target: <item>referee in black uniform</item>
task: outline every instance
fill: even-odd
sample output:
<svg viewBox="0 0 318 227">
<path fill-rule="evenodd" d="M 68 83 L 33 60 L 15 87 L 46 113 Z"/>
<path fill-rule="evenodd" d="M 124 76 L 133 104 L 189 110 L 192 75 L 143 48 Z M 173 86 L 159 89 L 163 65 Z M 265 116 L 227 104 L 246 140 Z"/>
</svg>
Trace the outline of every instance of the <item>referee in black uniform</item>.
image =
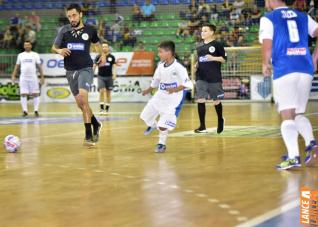
<svg viewBox="0 0 318 227">
<path fill-rule="evenodd" d="M 76 4 L 72 4 L 67 7 L 66 13 L 69 20 L 70 24 L 62 27 L 57 36 L 52 47 L 52 51 L 63 56 L 64 58 L 64 66 L 66 70 L 66 76 L 68 80 L 72 94 L 74 95 L 77 104 L 83 113 L 83 118 L 85 125 L 85 135 L 84 145 L 89 146 L 93 146 L 98 140 L 100 130 L 102 126 L 94 116 L 88 102 L 88 94 L 90 90 L 94 75 L 92 67 L 93 67 L 93 62 L 90 55 L 90 49 L 91 43 L 98 44 L 100 53 L 102 53 L 96 29 L 91 26 L 83 24 L 82 18 L 83 16 L 80 5 Z M 105 57 L 103 53 L 100 62 L 105 62 Z"/>
<path fill-rule="evenodd" d="M 111 92 L 113 88 L 113 83 L 116 78 L 117 78 L 116 69 L 116 61 L 115 56 L 110 53 L 110 50 L 109 45 L 107 42 L 103 42 L 102 46 L 102 50 L 105 55 L 106 59 L 106 63 L 105 64 L 101 64 L 100 59 L 101 55 L 98 55 L 95 60 L 95 65 L 94 63 L 93 71 L 95 72 L 96 67 L 98 67 L 98 89 L 100 93 L 100 114 L 104 114 L 108 112 L 109 112 L 111 100 Z"/>
<path fill-rule="evenodd" d="M 221 64 L 226 62 L 227 57 L 223 45 L 215 40 L 216 25 L 208 24 L 202 26 L 201 36 L 203 40 L 203 42 L 197 49 L 198 60 L 196 65 L 197 69 L 196 76 L 196 87 L 198 108 L 198 112 L 200 120 L 200 127 L 194 131 L 197 133 L 206 133 L 205 117 L 206 113 L 206 107 L 205 103 L 209 100 L 213 100 L 218 120 L 217 134 L 223 133 L 224 127 L 223 109 L 221 101 L 224 97 L 224 93 L 222 83 Z"/>
</svg>

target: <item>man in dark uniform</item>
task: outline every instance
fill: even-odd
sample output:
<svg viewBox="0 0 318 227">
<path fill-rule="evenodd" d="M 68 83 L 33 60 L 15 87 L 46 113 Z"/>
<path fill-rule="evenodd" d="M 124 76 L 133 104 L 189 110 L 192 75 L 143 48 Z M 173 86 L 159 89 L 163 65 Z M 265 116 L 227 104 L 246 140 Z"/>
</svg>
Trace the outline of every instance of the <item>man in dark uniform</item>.
<svg viewBox="0 0 318 227">
<path fill-rule="evenodd" d="M 66 70 L 66 76 L 69 82 L 70 88 L 78 106 L 83 111 L 83 118 L 85 125 L 85 135 L 84 145 L 89 146 L 93 146 L 98 141 L 100 130 L 102 126 L 94 116 L 88 102 L 88 93 L 90 90 L 94 75 L 92 67 L 94 65 L 90 55 L 90 49 L 91 43 L 98 44 L 101 54 L 101 45 L 99 44 L 99 40 L 96 29 L 88 25 L 84 25 L 82 19 L 83 16 L 80 5 L 76 4 L 72 4 L 68 6 L 66 11 L 70 24 L 62 27 L 59 32 L 54 42 L 52 49 L 53 52 L 62 55 L 64 58 L 64 66 Z M 101 63 L 105 62 L 105 57 L 102 53 Z"/>
<path fill-rule="evenodd" d="M 97 66 L 98 68 L 98 89 L 100 93 L 100 114 L 104 114 L 108 112 L 109 112 L 111 100 L 111 92 L 113 88 L 113 83 L 117 76 L 116 71 L 116 60 L 115 58 L 110 52 L 109 44 L 105 41 L 102 45 L 102 50 L 106 57 L 106 63 L 101 65 L 100 60 L 101 55 L 98 55 L 95 60 L 94 69 L 93 67 L 94 73 Z"/>
<path fill-rule="evenodd" d="M 218 120 L 217 134 L 223 133 L 224 127 L 223 109 L 221 101 L 224 97 L 224 93 L 222 83 L 221 64 L 226 62 L 227 57 L 223 45 L 215 40 L 215 35 L 216 27 L 210 24 L 202 25 L 202 30 L 201 34 L 203 42 L 197 49 L 198 61 L 196 65 L 197 69 L 196 76 L 196 87 L 198 108 L 198 112 L 200 120 L 200 127 L 194 131 L 197 133 L 206 133 L 206 127 L 205 122 L 206 108 L 205 103 L 209 100 L 213 100 Z"/>
</svg>

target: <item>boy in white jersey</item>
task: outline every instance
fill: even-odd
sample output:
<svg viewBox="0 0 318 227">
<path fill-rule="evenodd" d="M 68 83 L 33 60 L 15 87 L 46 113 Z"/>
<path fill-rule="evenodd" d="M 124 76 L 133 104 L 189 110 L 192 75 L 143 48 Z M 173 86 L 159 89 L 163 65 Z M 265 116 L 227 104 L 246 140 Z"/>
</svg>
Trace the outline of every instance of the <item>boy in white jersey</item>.
<svg viewBox="0 0 318 227">
<path fill-rule="evenodd" d="M 24 47 L 25 51 L 19 54 L 17 60 L 14 70 L 12 74 L 12 80 L 15 81 L 19 70 L 20 70 L 20 79 L 19 84 L 20 88 L 21 104 L 23 112 L 23 117 L 28 116 L 28 112 L 27 99 L 28 96 L 32 96 L 34 105 L 34 112 L 36 117 L 39 117 L 39 113 L 40 91 L 38 78 L 37 73 L 38 68 L 41 78 L 40 82 L 42 86 L 44 82 L 44 76 L 41 64 L 41 61 L 38 53 L 32 51 L 32 45 L 30 41 L 24 41 Z"/>
<path fill-rule="evenodd" d="M 145 122 L 148 127 L 145 132 L 145 135 L 149 135 L 156 127 L 159 132 L 159 142 L 156 147 L 155 152 L 160 153 L 165 152 L 166 148 L 166 142 L 169 131 L 173 130 L 176 126 L 177 116 L 176 116 L 178 108 L 182 102 L 183 98 L 183 90 L 187 88 L 192 90 L 193 85 L 188 76 L 187 70 L 175 58 L 175 44 L 171 41 L 164 41 L 158 45 L 158 55 L 161 61 L 158 65 L 153 78 L 151 85 L 148 89 L 144 90 L 142 94 L 146 95 L 150 93 L 155 89 L 159 89 L 158 90 L 148 103 L 139 117 Z M 160 116 L 158 124 L 156 120 L 159 115 Z"/>
</svg>

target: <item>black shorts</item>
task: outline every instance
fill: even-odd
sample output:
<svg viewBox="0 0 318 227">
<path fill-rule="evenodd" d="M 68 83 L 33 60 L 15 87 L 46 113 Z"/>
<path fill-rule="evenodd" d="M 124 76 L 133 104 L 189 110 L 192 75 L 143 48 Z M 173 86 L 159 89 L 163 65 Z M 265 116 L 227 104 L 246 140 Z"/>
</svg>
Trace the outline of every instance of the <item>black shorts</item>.
<svg viewBox="0 0 318 227">
<path fill-rule="evenodd" d="M 91 86 L 93 82 L 94 75 L 93 73 L 93 69 L 89 67 L 90 68 L 86 68 L 74 71 L 67 71 L 66 74 L 67 79 L 69 83 L 70 89 L 73 95 L 76 96 L 79 94 L 79 89 L 84 89 L 88 91 L 89 92 L 91 88 Z"/>
<path fill-rule="evenodd" d="M 103 89 L 112 90 L 113 88 L 113 78 L 111 77 L 102 77 L 98 76 L 98 90 Z"/>
<path fill-rule="evenodd" d="M 202 80 L 198 80 L 197 82 L 196 80 L 196 98 L 197 100 L 201 99 L 208 100 L 212 100 L 217 101 L 215 100 L 220 100 L 224 99 L 224 92 L 223 88 L 222 83 L 210 83 Z"/>
</svg>

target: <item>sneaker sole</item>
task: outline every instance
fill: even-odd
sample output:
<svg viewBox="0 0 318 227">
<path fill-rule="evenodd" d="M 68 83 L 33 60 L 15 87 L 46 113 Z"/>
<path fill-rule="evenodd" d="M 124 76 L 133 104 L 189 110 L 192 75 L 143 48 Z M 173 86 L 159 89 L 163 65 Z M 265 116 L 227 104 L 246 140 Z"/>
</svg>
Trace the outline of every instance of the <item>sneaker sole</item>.
<svg viewBox="0 0 318 227">
<path fill-rule="evenodd" d="M 277 170 L 289 170 L 295 168 L 300 168 L 301 166 L 301 164 L 297 164 L 299 165 L 295 165 L 284 167 L 285 168 L 276 167 Z"/>
<path fill-rule="evenodd" d="M 162 151 L 155 150 L 155 153 L 165 153 L 166 151 L 166 149 Z"/>
<path fill-rule="evenodd" d="M 193 132 L 199 134 L 202 133 L 200 134 L 207 133 L 209 132 L 207 130 L 204 130 L 200 131 L 195 131 Z"/>
<path fill-rule="evenodd" d="M 317 147 L 312 150 L 310 160 L 306 163 L 304 164 L 309 167 L 311 166 L 315 166 L 318 165 L 318 147 Z"/>
<path fill-rule="evenodd" d="M 95 146 L 96 144 L 93 142 L 89 142 L 85 141 L 83 144 L 84 147 L 86 147 L 90 148 Z"/>
</svg>

